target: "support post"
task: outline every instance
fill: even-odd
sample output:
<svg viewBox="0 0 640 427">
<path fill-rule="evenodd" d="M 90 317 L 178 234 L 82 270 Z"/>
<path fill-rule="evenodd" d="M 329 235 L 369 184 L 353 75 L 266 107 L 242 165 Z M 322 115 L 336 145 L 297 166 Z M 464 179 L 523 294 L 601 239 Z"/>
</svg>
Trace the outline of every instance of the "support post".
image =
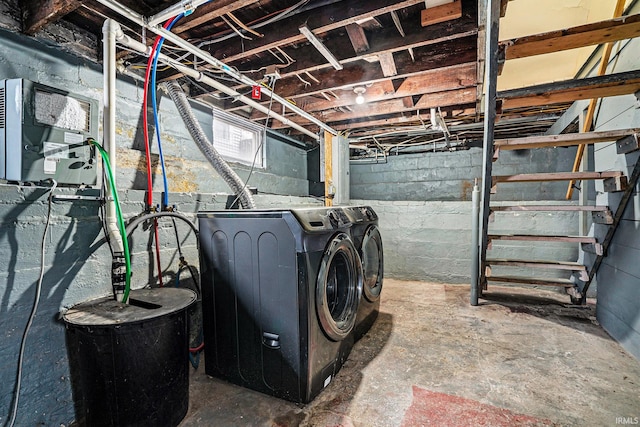
<svg viewBox="0 0 640 427">
<path fill-rule="evenodd" d="M 479 292 L 486 287 L 486 278 L 485 265 L 488 240 L 488 229 L 490 210 L 490 198 L 492 182 L 492 169 L 494 149 L 494 135 L 496 115 L 498 65 L 498 45 L 500 10 L 500 0 L 487 0 L 489 4 L 486 11 L 486 43 L 485 56 L 486 60 L 484 84 L 485 91 L 484 108 L 483 168 L 482 179 L 481 209 L 480 214 L 481 218 L 479 234 L 480 248 L 480 257 L 479 261 L 480 273 L 477 285 Z"/>
<path fill-rule="evenodd" d="M 333 206 L 333 197 L 335 193 L 333 183 L 333 148 L 332 150 L 333 142 L 333 135 L 325 130 L 324 135 L 324 168 L 325 190 L 325 206 Z"/>
</svg>

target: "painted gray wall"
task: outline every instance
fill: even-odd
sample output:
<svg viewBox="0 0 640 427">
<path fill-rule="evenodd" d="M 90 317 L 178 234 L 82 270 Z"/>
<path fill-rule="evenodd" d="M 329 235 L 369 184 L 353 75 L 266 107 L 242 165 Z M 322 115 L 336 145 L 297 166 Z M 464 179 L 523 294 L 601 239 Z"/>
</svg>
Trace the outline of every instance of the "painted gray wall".
<svg viewBox="0 0 640 427">
<path fill-rule="evenodd" d="M 471 272 L 471 203 L 458 201 L 391 201 L 352 199 L 352 204 L 369 205 L 377 212 L 384 249 L 385 276 L 400 279 L 452 283 L 469 284 Z M 544 227 L 551 233 L 571 232 L 577 230 L 577 214 L 573 212 L 563 212 L 552 216 L 547 212 L 526 212 L 508 213 L 496 213 L 496 221 L 491 225 L 494 232 L 532 234 Z M 542 259 L 576 260 L 578 250 L 574 244 L 559 243 L 551 245 L 532 242 L 495 242 L 488 254 L 493 258 L 526 258 L 532 256 Z M 535 272 L 530 269 L 509 269 L 510 275 L 565 277 L 553 272 Z M 495 268 L 496 274 L 501 274 L 500 270 Z"/>
<path fill-rule="evenodd" d="M 28 336 L 17 425 L 68 425 L 74 418 L 63 325 L 58 318 L 59 311 L 79 302 L 110 294 L 111 255 L 100 226 L 98 204 L 85 201 L 56 201 L 53 205 L 51 225 L 46 242 L 46 255 L 42 295 L 34 323 Z M 6 423 L 14 391 L 20 341 L 33 304 L 40 265 L 40 247 L 47 209 L 47 189 L 0 184 L 0 402 L 0 425 Z M 192 218 L 195 211 L 225 208 L 229 188 L 206 161 L 190 138 L 172 103 L 166 96 L 160 96 L 161 132 L 168 171 L 170 202 Z M 102 69 L 91 61 L 67 54 L 47 44 L 0 29 L 0 78 L 24 78 L 62 88 L 92 98 L 102 100 Z M 128 220 L 143 211 L 146 177 L 141 129 L 142 84 L 130 79 L 119 79 L 117 83 L 117 181 L 124 214 Z M 266 168 L 254 171 L 248 184 L 261 192 L 285 195 L 256 195 L 258 207 L 286 207 L 320 204 L 317 200 L 305 197 L 308 193 L 306 151 L 292 143 L 270 136 L 265 143 Z M 155 260 L 147 252 L 149 234 L 140 227 L 133 236 L 133 287 L 140 287 L 154 279 Z M 170 279 L 178 267 L 174 232 L 170 222 L 163 222 L 160 227 L 161 255 L 165 278 Z M 178 222 L 185 255 L 191 264 L 198 264 L 195 242 L 188 228 Z M 196 114 L 205 130 L 211 133 L 211 118 L 207 107 L 197 106 Z M 159 202 L 162 185 L 159 167 L 154 167 L 154 199 Z M 249 166 L 232 165 L 244 180 L 249 174 Z M 77 194 L 73 189 L 59 189 L 56 194 Z M 157 164 L 157 145 L 153 142 L 153 161 Z M 83 190 L 78 193 L 96 195 L 96 190 Z"/>
<path fill-rule="evenodd" d="M 64 89 L 101 101 L 103 80 L 101 68 L 92 62 L 62 53 L 57 49 L 16 34 L 0 29 L 0 78 L 24 78 Z M 163 149 L 169 182 L 169 192 L 229 192 L 228 186 L 209 164 L 191 139 L 175 107 L 168 97 L 161 94 L 159 98 L 160 124 Z M 116 140 L 118 148 L 118 166 L 116 180 L 122 183 L 123 188 L 146 189 L 146 175 L 142 129 L 142 106 L 143 90 L 141 82 L 130 79 L 118 79 L 116 86 L 118 100 L 116 114 Z M 248 185 L 267 193 L 304 196 L 308 195 L 306 150 L 273 137 L 268 137 L 265 143 L 265 169 L 255 168 Z M 162 181 L 158 164 L 158 151 L 154 132 L 150 133 L 154 177 L 153 182 L 153 191 L 162 191 Z M 211 139 L 212 134 L 210 109 L 204 105 L 192 104 L 203 128 Z M 233 164 L 235 170 L 244 181 L 249 176 L 250 166 Z M 149 123 L 153 123 L 153 117 L 149 112 Z M 101 135 L 94 135 L 97 140 L 101 141 Z"/>
<path fill-rule="evenodd" d="M 398 201 L 410 200 L 415 201 L 461 201 L 470 200 L 474 179 L 482 177 L 482 151 L 479 147 L 463 151 L 411 154 L 388 157 L 386 163 L 375 163 L 351 162 L 351 197 L 355 199 Z M 518 173 L 551 172 L 571 169 L 575 155 L 575 147 L 574 148 L 548 149 L 509 151 L 501 153 L 498 161 L 494 163 L 494 175 L 508 175 Z M 496 201 L 513 200 L 525 201 L 538 200 L 562 200 L 566 191 L 566 183 L 560 182 L 501 184 L 496 195 L 491 199 Z"/>
<path fill-rule="evenodd" d="M 604 260 L 596 276 L 597 282 L 597 319 L 609 334 L 618 341 L 635 357 L 640 359 L 640 269 L 640 190 L 640 186 L 637 185 L 610 247 L 608 256 Z M 605 98 L 601 103 L 595 126 L 596 130 L 622 129 L 640 127 L 640 105 L 634 95 Z M 638 151 L 624 155 L 616 155 L 615 142 L 596 144 L 594 152 L 596 170 L 621 170 L 629 177 L 640 156 Z M 635 70 L 640 66 L 638 55 L 640 51 L 640 39 L 635 39 L 629 42 L 619 42 L 614 49 L 614 53 L 620 52 L 610 62 L 608 73 Z M 604 193 L 602 183 L 596 181 L 597 203 L 608 205 L 613 210 L 617 207 L 622 193 Z M 595 224 L 591 231 L 596 237 L 604 238 L 608 228 Z M 590 254 L 583 254 L 587 262 L 592 262 L 594 257 Z M 640 12 L 640 5 L 636 5 L 636 13 Z"/>
</svg>

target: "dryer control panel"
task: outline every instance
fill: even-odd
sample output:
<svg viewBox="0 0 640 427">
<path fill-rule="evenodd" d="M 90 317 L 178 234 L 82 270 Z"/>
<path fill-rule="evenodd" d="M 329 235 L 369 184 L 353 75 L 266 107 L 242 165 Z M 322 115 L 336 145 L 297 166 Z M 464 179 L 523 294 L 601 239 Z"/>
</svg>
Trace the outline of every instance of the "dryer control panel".
<svg viewBox="0 0 640 427">
<path fill-rule="evenodd" d="M 342 208 L 307 208 L 303 209 L 291 209 L 292 212 L 306 231 L 320 231 L 337 229 L 347 227 L 350 225 L 349 219 Z"/>
<path fill-rule="evenodd" d="M 350 206 L 343 208 L 352 223 L 372 222 L 378 219 L 378 217 L 374 210 L 369 206 Z"/>
</svg>

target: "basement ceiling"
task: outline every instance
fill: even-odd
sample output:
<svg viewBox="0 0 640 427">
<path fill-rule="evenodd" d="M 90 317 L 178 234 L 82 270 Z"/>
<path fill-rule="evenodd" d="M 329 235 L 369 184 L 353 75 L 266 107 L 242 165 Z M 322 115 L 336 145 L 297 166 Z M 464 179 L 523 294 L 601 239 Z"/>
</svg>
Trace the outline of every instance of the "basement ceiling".
<svg viewBox="0 0 640 427">
<path fill-rule="evenodd" d="M 251 79 L 273 86 L 274 92 L 336 130 L 350 135 L 353 146 L 368 152 L 383 150 L 388 153 L 424 149 L 452 150 L 482 144 L 482 82 L 484 59 L 483 19 L 485 2 L 474 0 L 367 0 L 217 0 L 202 5 L 175 25 L 172 31 Z M 133 39 L 152 44 L 154 35 L 115 13 L 97 0 L 22 0 L 24 33 L 33 34 L 52 22 L 62 20 L 94 33 L 100 40 L 102 24 L 107 16 L 116 19 Z M 531 105 L 525 101 L 503 105 L 496 129 L 496 138 L 503 138 L 544 133 L 572 102 L 555 99 L 549 106 L 539 101 Z M 313 144 L 314 140 L 277 120 L 172 69 L 163 69 L 158 80 L 178 80 L 189 90 L 190 96 L 263 124 L 268 119 L 268 126 Z M 231 80 L 217 69 L 165 41 L 162 52 L 249 96 L 253 88 Z M 149 17 L 177 3 L 173 0 L 120 0 L 121 4 L 142 15 Z M 313 133 L 320 132 L 319 126 L 291 111 L 287 104 L 272 103 L 264 94 L 259 102 Z M 129 73 L 143 74 L 147 58 L 122 50 L 117 56 Z M 531 2 L 510 2 L 502 0 L 502 15 L 514 4 Z M 563 0 L 555 3 L 581 3 L 588 0 Z M 356 103 L 357 94 L 363 95 L 364 103 Z M 313 34 L 305 36 L 303 26 Z M 529 7 L 537 8 L 538 1 Z"/>
</svg>

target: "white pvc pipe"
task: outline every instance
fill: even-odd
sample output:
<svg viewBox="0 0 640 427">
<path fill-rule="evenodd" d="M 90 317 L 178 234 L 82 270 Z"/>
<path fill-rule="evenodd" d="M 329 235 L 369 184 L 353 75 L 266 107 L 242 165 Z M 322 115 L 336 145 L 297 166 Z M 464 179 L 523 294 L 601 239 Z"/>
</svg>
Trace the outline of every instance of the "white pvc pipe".
<svg viewBox="0 0 640 427">
<path fill-rule="evenodd" d="M 218 90 L 236 98 L 246 104 L 295 129 L 319 141 L 319 136 L 296 123 L 273 111 L 269 112 L 269 109 L 261 104 L 243 95 L 231 88 L 213 79 L 194 69 L 187 67 L 163 54 L 159 54 L 159 60 L 168 65 L 185 74 Z M 151 49 L 142 43 L 134 40 L 124 34 L 119 26 L 116 37 L 118 42 L 130 49 L 149 55 Z"/>
<path fill-rule="evenodd" d="M 177 46 L 182 48 L 195 55 L 206 62 L 220 69 L 228 75 L 234 78 L 243 84 L 253 86 L 260 84 L 228 66 L 208 53 L 160 26 L 154 25 L 149 25 L 143 16 L 113 0 L 97 0 L 98 2 L 155 33 L 163 37 Z M 317 125 L 322 129 L 334 135 L 339 135 L 337 131 L 310 114 L 278 95 L 271 92 L 268 88 L 262 87 L 262 92 L 277 102 L 313 123 Z"/>
<path fill-rule="evenodd" d="M 117 164 L 115 131 L 116 125 L 115 107 L 116 97 L 116 32 L 121 26 L 110 18 L 104 21 L 103 30 L 103 145 L 109 157 L 113 173 L 114 184 L 115 186 L 115 175 Z M 111 183 L 107 180 L 106 185 L 107 189 L 106 218 L 107 233 L 112 244 L 114 252 L 123 254 L 124 250 L 123 242 L 117 226 L 117 220 L 115 202 L 111 196 Z"/>
<path fill-rule="evenodd" d="M 181 0 L 181 1 L 150 17 L 147 21 L 149 25 L 153 26 L 159 24 L 168 19 L 179 14 L 184 12 L 186 14 L 192 13 L 199 6 L 205 3 L 210 0 Z"/>
</svg>

